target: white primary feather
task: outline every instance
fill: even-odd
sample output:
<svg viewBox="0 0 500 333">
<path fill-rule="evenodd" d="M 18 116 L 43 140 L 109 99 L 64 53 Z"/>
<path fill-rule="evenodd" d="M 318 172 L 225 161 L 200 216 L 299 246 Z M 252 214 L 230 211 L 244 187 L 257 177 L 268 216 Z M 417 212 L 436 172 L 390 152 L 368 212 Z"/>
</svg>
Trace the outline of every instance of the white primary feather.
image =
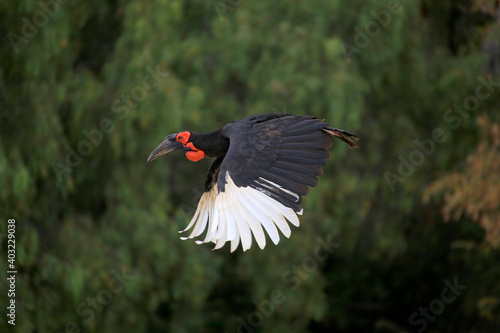
<svg viewBox="0 0 500 333">
<path fill-rule="evenodd" d="M 260 217 L 260 221 L 266 231 L 275 245 L 279 242 L 279 235 L 276 226 L 273 221 L 271 213 L 267 211 L 259 201 L 253 194 L 250 190 L 248 194 L 251 202 L 252 200 L 253 207 L 258 213 Z"/>
<path fill-rule="evenodd" d="M 274 244 L 278 244 L 280 239 L 278 229 L 288 238 L 291 233 L 287 220 L 295 226 L 299 226 L 299 221 L 295 212 L 291 208 L 287 207 L 258 190 L 251 187 L 237 187 L 227 171 L 225 177 L 226 182 L 225 191 L 218 193 L 217 185 L 215 184 L 210 191 L 203 194 L 193 217 L 188 226 L 182 232 L 193 229 L 189 236 L 180 238 L 185 239 L 199 237 L 206 229 L 207 233 L 204 241 L 196 240 L 198 244 L 210 242 L 216 243 L 214 249 L 219 249 L 227 242 L 231 242 L 231 252 L 235 251 L 241 241 L 243 251 L 249 250 L 252 243 L 252 234 L 261 249 L 265 247 L 266 243 L 265 230 Z M 275 186 L 297 199 L 298 195 L 277 185 L 267 179 L 259 178 L 267 183 L 266 187 Z"/>
<path fill-rule="evenodd" d="M 288 224 L 280 210 L 278 205 L 273 204 L 277 201 L 271 200 L 260 200 L 260 203 L 264 206 L 266 206 L 268 211 L 272 213 L 272 217 L 274 222 L 278 227 L 285 237 L 289 238 L 291 234 L 291 230 Z"/>
<path fill-rule="evenodd" d="M 298 202 L 299 200 L 299 195 L 271 181 L 261 177 L 258 178 L 279 189 L 295 198 L 295 202 Z M 270 188 L 269 186 L 264 184 L 261 182 L 258 183 L 265 186 L 268 188 Z"/>
<path fill-rule="evenodd" d="M 237 214 L 238 222 L 241 228 L 240 236 L 242 237 L 242 245 L 244 252 L 251 247 L 252 241 L 250 218 L 247 213 L 243 206 L 239 203 L 240 189 L 235 186 L 229 186 L 229 181 L 226 185 L 226 192 L 219 194 L 225 196 L 231 200 L 230 204 L 235 210 Z"/>
<path fill-rule="evenodd" d="M 261 217 L 257 214 L 251 205 L 248 201 L 248 193 L 245 192 L 252 188 L 246 187 L 247 188 L 242 188 L 237 198 L 236 203 L 237 204 L 241 205 L 242 209 L 244 209 L 247 217 L 247 220 L 257 243 L 262 250 L 265 247 L 266 243 L 265 235 L 263 231 L 262 226 L 260 222 Z"/>
</svg>

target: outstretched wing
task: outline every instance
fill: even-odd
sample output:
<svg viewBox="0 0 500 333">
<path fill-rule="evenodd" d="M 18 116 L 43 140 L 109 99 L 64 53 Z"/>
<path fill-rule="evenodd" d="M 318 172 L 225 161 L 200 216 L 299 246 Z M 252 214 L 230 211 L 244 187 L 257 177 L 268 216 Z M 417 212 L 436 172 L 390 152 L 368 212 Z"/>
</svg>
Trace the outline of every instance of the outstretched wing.
<svg viewBox="0 0 500 333">
<path fill-rule="evenodd" d="M 206 228 L 208 233 L 202 242 L 216 242 L 215 249 L 222 247 L 226 242 L 231 241 L 231 252 L 236 249 L 240 241 L 244 251 L 251 247 L 253 236 L 260 248 L 264 248 L 266 244 L 265 230 L 273 243 L 277 244 L 280 240 L 278 229 L 288 238 L 291 233 L 287 220 L 295 226 L 300 226 L 296 214 L 302 215 L 302 197 L 308 193 L 310 187 L 316 186 L 322 167 L 331 156 L 327 149 L 332 145 L 331 134 L 355 146 L 349 139 L 352 135 L 344 131 L 334 129 L 315 117 L 286 115 L 264 114 L 245 118 L 237 122 L 232 123 L 223 128 L 222 134 L 230 139 L 230 147 L 225 157 L 216 158 L 211 166 L 207 177 L 206 188 L 194 216 L 186 230 L 194 226 L 193 232 L 186 238 L 198 237 Z"/>
</svg>

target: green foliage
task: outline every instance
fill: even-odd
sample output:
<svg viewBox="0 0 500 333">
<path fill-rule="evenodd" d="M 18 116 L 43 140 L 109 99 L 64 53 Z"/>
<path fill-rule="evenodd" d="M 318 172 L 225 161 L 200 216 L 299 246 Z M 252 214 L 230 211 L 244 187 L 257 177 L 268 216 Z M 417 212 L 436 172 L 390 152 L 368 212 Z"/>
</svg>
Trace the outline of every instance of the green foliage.
<svg viewBox="0 0 500 333">
<path fill-rule="evenodd" d="M 481 53 L 482 42 L 495 42 L 492 10 L 467 1 L 420 2 L 403 0 L 395 13 L 388 12 L 389 2 L 380 0 L 332 1 L 154 1 L 120 0 L 76 2 L 24 0 L 14 3 L 0 2 L 1 63 L 0 68 L 0 238 L 4 244 L 8 218 L 16 218 L 17 281 L 16 286 L 16 327 L 10 327 L 2 314 L 0 326 L 19 332 L 233 332 L 238 330 L 259 332 L 408 331 L 420 329 L 409 322 L 410 315 L 440 296 L 444 280 L 457 278 L 469 287 L 428 326 L 427 332 L 496 332 L 500 324 L 498 249 L 484 245 L 484 230 L 464 217 L 456 223 L 444 224 L 437 205 L 422 203 L 423 191 L 439 177 L 456 171 L 478 144 L 477 116 L 500 108 L 497 90 L 454 127 L 444 114 L 476 92 L 480 76 L 496 72 L 488 65 L 499 61 L 489 53 Z M 352 131 L 360 136 L 360 150 L 349 150 L 337 141 L 331 150 L 333 156 L 317 186 L 305 199 L 301 227 L 275 246 L 231 254 L 179 240 L 179 234 L 194 212 L 209 162 L 190 163 L 179 153 L 146 164 L 148 154 L 166 135 L 186 128 L 205 133 L 247 115 L 271 111 L 314 115 L 327 120 L 332 126 Z M 447 137 L 407 176 L 400 176 L 400 156 L 408 161 L 417 147 L 414 140 L 431 139 L 436 128 L 443 129 Z M 5 247 L 0 262 L 2 301 L 7 293 Z M 323 249 L 319 259 L 316 249 L 329 239 L 339 244 L 331 253 Z M 391 185 L 386 176 L 387 171 L 400 177 Z M 380 23 L 382 10 L 389 13 L 389 23 Z M 367 35 L 366 45 L 359 45 L 359 31 Z M 349 44 L 358 50 L 349 54 Z"/>
</svg>

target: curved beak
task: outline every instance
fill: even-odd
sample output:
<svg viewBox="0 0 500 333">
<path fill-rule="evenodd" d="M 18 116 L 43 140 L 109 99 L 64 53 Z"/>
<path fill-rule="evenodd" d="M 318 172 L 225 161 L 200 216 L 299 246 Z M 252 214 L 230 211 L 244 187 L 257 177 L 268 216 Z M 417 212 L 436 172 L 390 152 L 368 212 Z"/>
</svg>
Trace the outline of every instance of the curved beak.
<svg viewBox="0 0 500 333">
<path fill-rule="evenodd" d="M 175 150 L 184 150 L 184 148 L 183 144 L 177 141 L 176 140 L 176 134 L 171 134 L 166 137 L 164 141 L 160 144 L 152 151 L 147 160 L 147 162 L 150 162 L 162 155 L 166 154 Z"/>
</svg>

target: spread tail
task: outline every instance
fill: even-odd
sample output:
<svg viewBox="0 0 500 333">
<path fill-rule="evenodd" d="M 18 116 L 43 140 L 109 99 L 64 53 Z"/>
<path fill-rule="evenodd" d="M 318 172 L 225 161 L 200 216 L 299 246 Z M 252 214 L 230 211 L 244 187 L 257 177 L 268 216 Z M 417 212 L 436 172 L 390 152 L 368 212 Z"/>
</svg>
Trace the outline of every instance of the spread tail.
<svg viewBox="0 0 500 333">
<path fill-rule="evenodd" d="M 353 140 L 358 141 L 359 139 L 354 135 L 344 130 L 328 127 L 327 128 L 323 128 L 323 131 L 329 134 L 338 138 L 343 141 L 351 148 L 358 148 L 359 146 L 351 140 Z"/>
</svg>

